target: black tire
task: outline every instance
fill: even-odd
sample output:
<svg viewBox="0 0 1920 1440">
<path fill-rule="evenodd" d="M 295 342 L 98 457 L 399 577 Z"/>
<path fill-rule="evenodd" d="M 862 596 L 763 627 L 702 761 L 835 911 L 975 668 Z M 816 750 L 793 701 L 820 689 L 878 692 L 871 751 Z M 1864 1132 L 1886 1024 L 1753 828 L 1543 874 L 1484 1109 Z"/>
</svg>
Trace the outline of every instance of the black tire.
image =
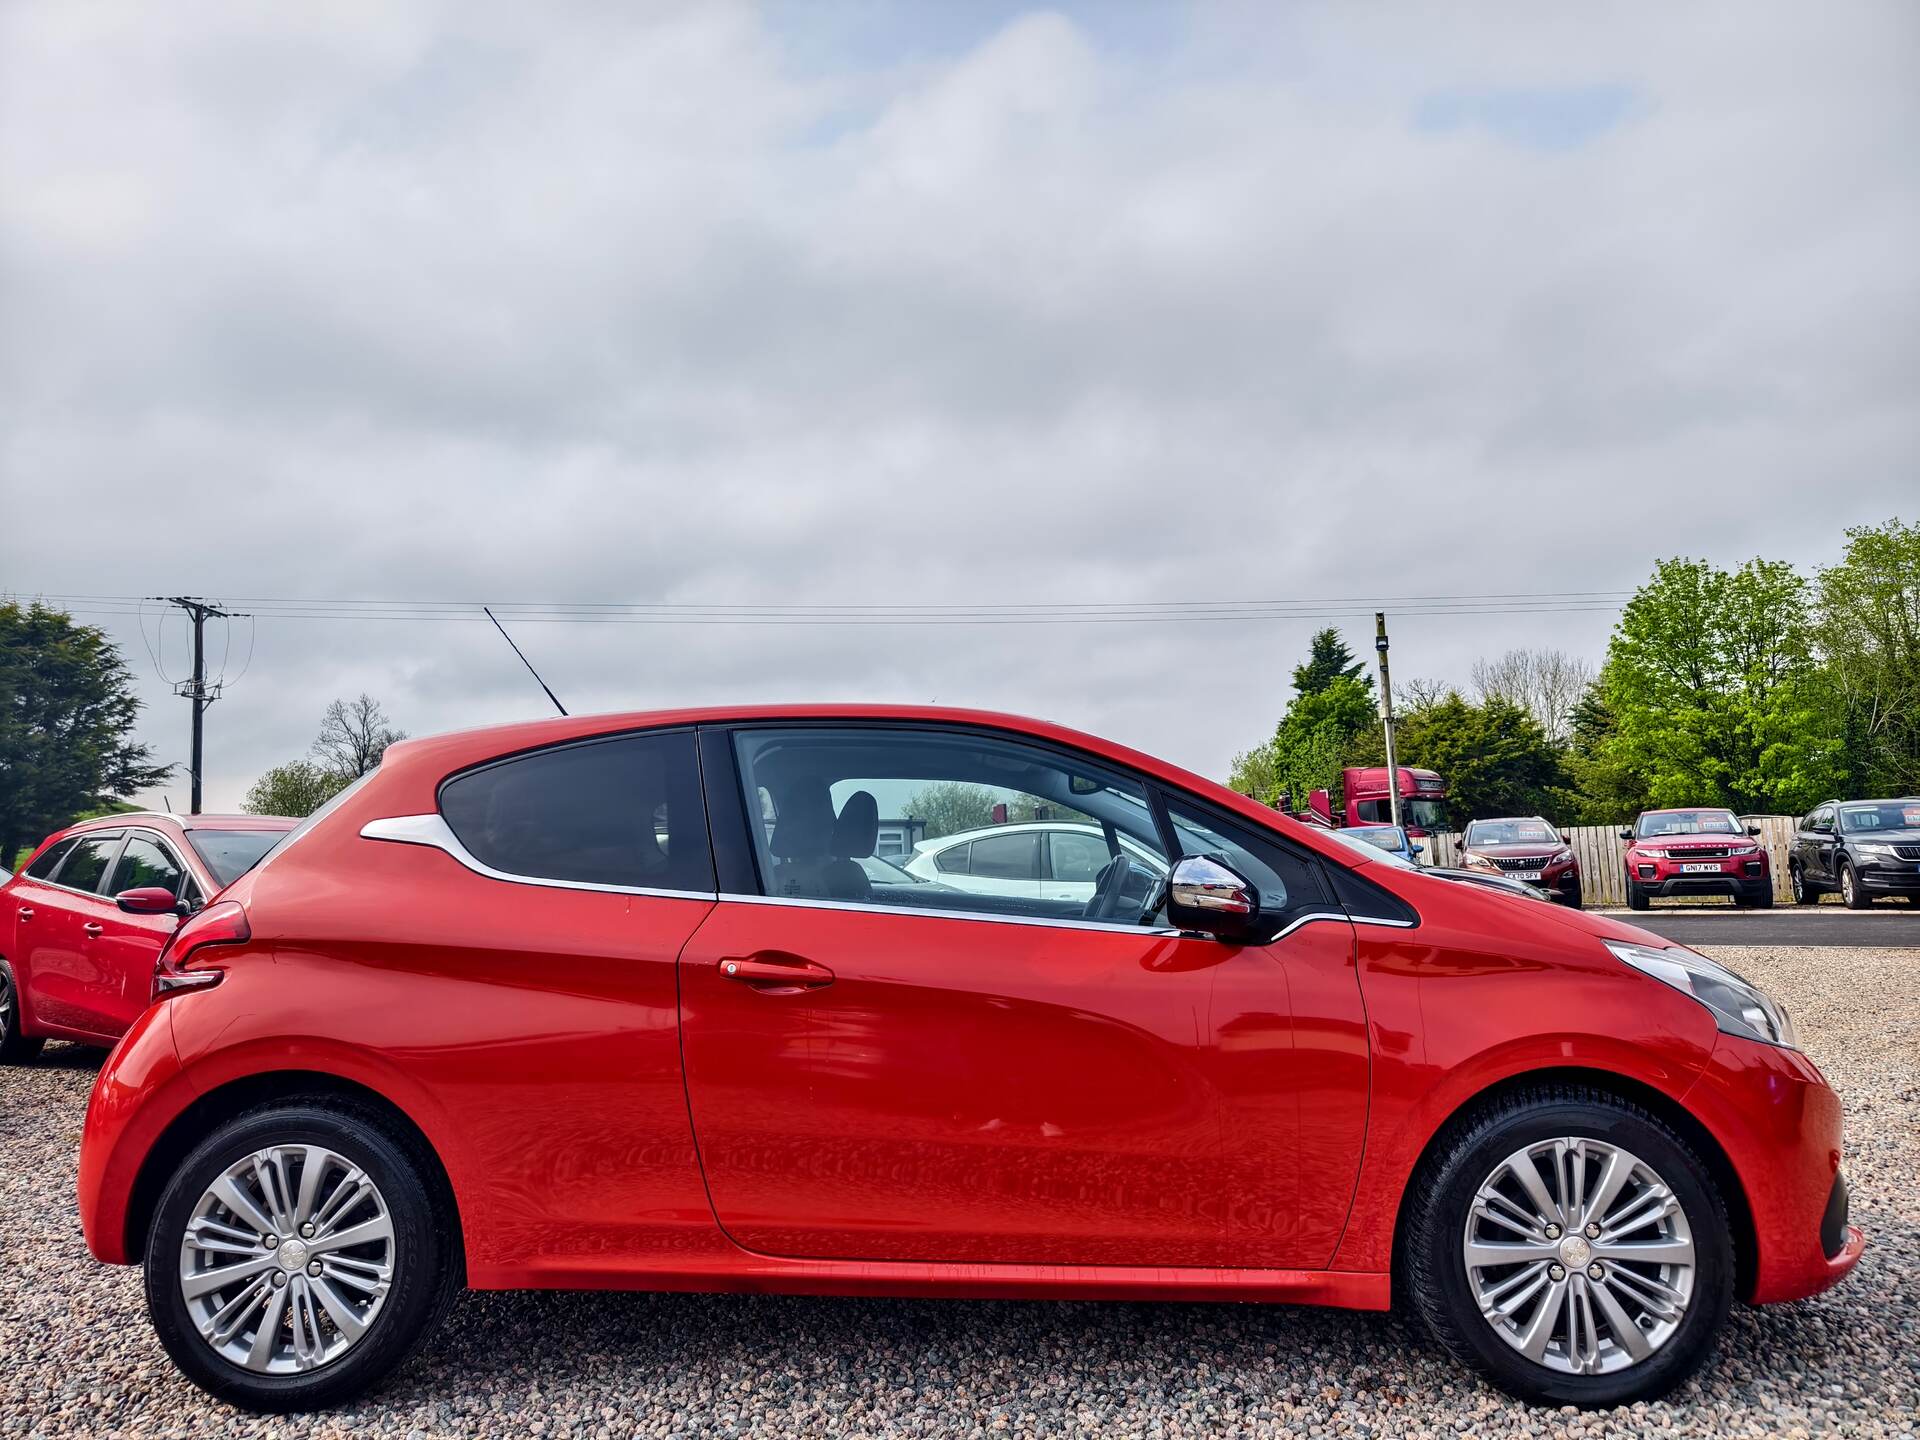
<svg viewBox="0 0 1920 1440">
<path fill-rule="evenodd" d="M 1854 910 L 1864 910 L 1871 906 L 1874 897 L 1858 883 L 1856 874 L 1851 864 L 1847 863 L 1841 867 L 1839 888 L 1843 903 L 1848 908 Z"/>
<path fill-rule="evenodd" d="M 1649 897 L 1630 877 L 1626 882 L 1626 898 L 1628 909 L 1636 911 L 1643 911 L 1649 908 Z"/>
<path fill-rule="evenodd" d="M 37 1057 L 45 1043 L 44 1038 L 24 1036 L 21 1029 L 21 1003 L 14 973 L 6 961 L 0 959 L 0 1064 L 28 1064 Z"/>
<path fill-rule="evenodd" d="M 1775 898 L 1771 885 L 1767 885 L 1753 893 L 1749 900 L 1752 908 L 1764 910 L 1774 908 Z"/>
<path fill-rule="evenodd" d="M 1430 1332 L 1455 1357 L 1506 1392 L 1529 1402 L 1590 1408 L 1649 1401 L 1671 1390 L 1706 1363 L 1734 1297 L 1734 1253 L 1725 1206 L 1706 1165 L 1672 1129 L 1649 1112 L 1614 1095 L 1582 1086 L 1558 1084 L 1518 1091 L 1455 1122 L 1438 1142 L 1410 1185 L 1400 1257 L 1400 1282 Z M 1562 1137 L 1595 1139 L 1628 1150 L 1654 1168 L 1682 1205 L 1695 1250 L 1692 1299 L 1674 1332 L 1648 1358 L 1608 1374 L 1569 1374 L 1529 1360 L 1499 1335 L 1478 1308 L 1461 1245 L 1477 1190 L 1505 1158 L 1527 1145 Z"/>
<path fill-rule="evenodd" d="M 1578 910 L 1582 908 L 1583 902 L 1582 888 L 1577 881 L 1573 886 L 1561 892 L 1559 901 L 1569 908 Z"/>
<path fill-rule="evenodd" d="M 179 1164 L 160 1200 L 144 1253 L 148 1312 L 165 1349 L 188 1379 L 215 1398 L 254 1411 L 283 1413 L 327 1407 L 362 1393 L 409 1360 L 430 1338 L 456 1294 L 463 1270 L 454 1220 L 428 1180 L 431 1162 L 412 1141 L 393 1132 L 378 1115 L 326 1100 L 293 1100 L 249 1111 L 217 1129 Z M 218 1353 L 201 1336 L 181 1291 L 181 1242 L 194 1209 L 206 1189 L 230 1164 L 266 1147 L 299 1143 L 321 1145 L 361 1168 L 385 1200 L 393 1229 L 392 1277 L 383 1302 L 365 1332 L 342 1356 L 309 1371 L 274 1376 L 250 1370 Z"/>
<path fill-rule="evenodd" d="M 1797 865 L 1790 865 L 1789 871 L 1790 887 L 1794 903 L 1798 905 L 1817 905 L 1821 891 L 1818 886 L 1806 878 L 1803 867 Z"/>
</svg>

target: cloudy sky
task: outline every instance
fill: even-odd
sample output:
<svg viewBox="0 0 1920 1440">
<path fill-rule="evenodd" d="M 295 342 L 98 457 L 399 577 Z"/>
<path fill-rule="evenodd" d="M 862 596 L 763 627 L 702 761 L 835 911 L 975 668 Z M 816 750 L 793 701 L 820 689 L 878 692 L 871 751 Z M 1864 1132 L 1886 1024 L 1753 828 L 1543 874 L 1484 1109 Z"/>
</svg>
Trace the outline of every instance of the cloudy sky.
<svg viewBox="0 0 1920 1440">
<path fill-rule="evenodd" d="M 1663 555 L 1831 561 L 1846 525 L 1920 514 L 1920 10 L 1909 4 L 1433 7 L 836 0 L 520 6 L 404 0 L 287 6 L 12 1 L 0 9 L 0 591 L 68 597 L 213 596 L 260 615 L 212 638 L 232 685 L 209 715 L 208 807 L 233 806 L 260 769 L 303 752 L 329 699 L 367 689 L 414 733 L 541 714 L 547 703 L 472 604 L 665 607 L 592 624 L 519 610 L 515 633 L 575 712 L 741 698 L 937 700 L 1031 711 L 1111 734 L 1215 774 L 1271 727 L 1305 637 L 1331 614 L 1363 646 L 1376 601 L 1393 610 L 1396 674 L 1463 680 L 1475 656 L 1549 644 L 1598 658 L 1618 599 Z M 180 619 L 107 598 L 67 602 L 119 638 L 148 703 L 141 730 L 163 759 L 185 759 L 189 715 L 161 678 L 186 664 Z M 1122 619 L 1122 606 L 1233 605 L 1201 620 Z M 995 624 L 902 623 L 992 605 Z M 1536 596 L 1521 607 L 1406 597 Z"/>
</svg>

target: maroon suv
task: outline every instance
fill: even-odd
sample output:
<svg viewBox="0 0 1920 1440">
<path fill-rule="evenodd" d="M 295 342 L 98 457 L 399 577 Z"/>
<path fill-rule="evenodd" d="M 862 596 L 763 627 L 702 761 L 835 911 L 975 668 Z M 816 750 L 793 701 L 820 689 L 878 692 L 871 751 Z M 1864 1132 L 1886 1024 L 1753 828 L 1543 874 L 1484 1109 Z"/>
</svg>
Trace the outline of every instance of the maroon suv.
<svg viewBox="0 0 1920 1440">
<path fill-rule="evenodd" d="M 1760 830 L 1743 826 L 1731 811 L 1715 808 L 1647 810 L 1639 815 L 1633 828 L 1621 831 L 1621 837 L 1629 842 L 1625 858 L 1625 887 L 1629 909 L 1644 910 L 1655 896 L 1729 895 L 1738 907 L 1769 908 L 1773 903 L 1773 885 L 1767 850 L 1757 842 Z"/>
<path fill-rule="evenodd" d="M 1539 886 L 1556 901 L 1578 909 L 1582 902 L 1581 870 L 1574 852 L 1549 822 L 1538 816 L 1500 818 L 1471 821 L 1463 837 L 1461 867 L 1466 869 L 1498 874 Z"/>
</svg>

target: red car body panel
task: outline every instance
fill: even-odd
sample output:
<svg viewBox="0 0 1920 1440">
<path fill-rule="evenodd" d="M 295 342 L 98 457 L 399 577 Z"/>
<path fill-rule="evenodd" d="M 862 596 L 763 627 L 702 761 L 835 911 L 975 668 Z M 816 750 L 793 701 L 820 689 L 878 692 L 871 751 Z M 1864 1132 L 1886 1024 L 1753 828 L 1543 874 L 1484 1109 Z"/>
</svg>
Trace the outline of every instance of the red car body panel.
<svg viewBox="0 0 1920 1440">
<path fill-rule="evenodd" d="M 314 1071 L 373 1089 L 412 1119 L 445 1168 L 457 1203 L 470 1284 L 890 1294 L 1274 1299 L 1384 1308 L 1400 1199 L 1427 1144 L 1447 1118 L 1490 1086 L 1530 1071 L 1607 1072 L 1692 1107 L 1731 1159 L 1763 1235 L 1755 1294 L 1771 1298 L 1835 1282 L 1852 1260 L 1822 1257 L 1817 1232 L 1838 1156 L 1838 1105 L 1804 1056 L 1729 1043 L 1699 1004 L 1613 959 L 1601 938 L 1666 943 L 1628 926 L 1366 861 L 1331 839 L 1165 762 L 1036 720 L 920 707 L 766 707 L 561 719 L 396 744 L 373 782 L 224 895 L 248 908 L 253 938 L 212 957 L 225 979 L 149 1010 L 103 1068 L 82 1146 L 81 1205 L 89 1246 L 101 1260 L 127 1261 L 134 1180 L 155 1140 L 197 1097 L 263 1072 Z M 474 763 L 579 737 L 643 728 L 808 718 L 903 720 L 989 728 L 1072 747 L 1228 810 L 1404 898 L 1422 917 L 1414 930 L 1327 915 L 1258 948 L 1161 933 L 1000 924 L 932 912 L 880 913 L 506 884 L 468 869 L 440 849 L 361 838 L 367 821 L 433 812 L 440 781 Z M 775 951 L 832 968 L 829 990 L 770 995 L 720 978 L 722 962 Z"/>
</svg>

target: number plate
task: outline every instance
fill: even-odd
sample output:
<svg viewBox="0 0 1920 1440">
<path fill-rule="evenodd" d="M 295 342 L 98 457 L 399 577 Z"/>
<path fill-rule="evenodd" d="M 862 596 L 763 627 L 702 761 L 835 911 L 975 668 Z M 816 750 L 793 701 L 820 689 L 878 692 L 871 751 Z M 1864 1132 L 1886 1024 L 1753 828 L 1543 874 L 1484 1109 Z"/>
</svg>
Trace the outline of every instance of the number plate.
<svg viewBox="0 0 1920 1440">
<path fill-rule="evenodd" d="M 1538 870 L 1518 870 L 1506 872 L 1510 878 L 1525 881 L 1537 881 L 1542 878 L 1542 872 Z"/>
<path fill-rule="evenodd" d="M 1686 863 L 1679 867 L 1682 873 L 1721 873 L 1722 865 L 1718 863 Z"/>
</svg>

